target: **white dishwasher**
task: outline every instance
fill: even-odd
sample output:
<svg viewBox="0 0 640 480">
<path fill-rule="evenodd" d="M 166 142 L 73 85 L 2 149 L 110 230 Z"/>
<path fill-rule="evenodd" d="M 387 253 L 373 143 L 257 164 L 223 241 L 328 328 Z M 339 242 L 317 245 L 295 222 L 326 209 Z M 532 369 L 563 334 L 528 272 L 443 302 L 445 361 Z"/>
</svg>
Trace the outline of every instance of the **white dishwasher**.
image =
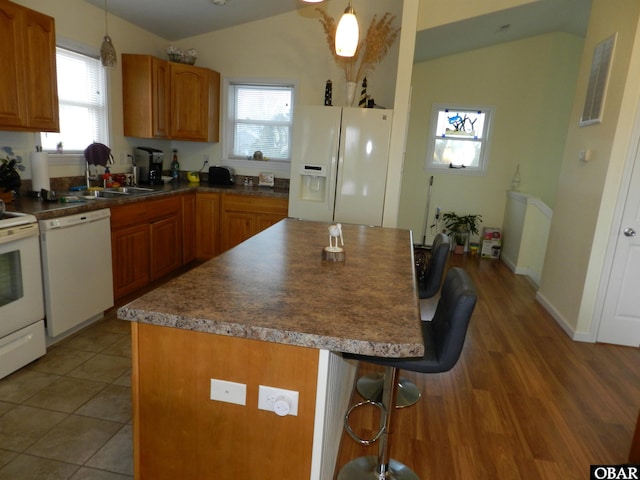
<svg viewBox="0 0 640 480">
<path fill-rule="evenodd" d="M 111 250 L 110 209 L 103 209 L 94 211 L 46 220 L 39 221 L 44 288 L 46 323 L 48 337 L 55 337 L 68 332 L 87 321 L 99 318 L 105 310 L 113 306 L 112 255 Z"/>
</svg>

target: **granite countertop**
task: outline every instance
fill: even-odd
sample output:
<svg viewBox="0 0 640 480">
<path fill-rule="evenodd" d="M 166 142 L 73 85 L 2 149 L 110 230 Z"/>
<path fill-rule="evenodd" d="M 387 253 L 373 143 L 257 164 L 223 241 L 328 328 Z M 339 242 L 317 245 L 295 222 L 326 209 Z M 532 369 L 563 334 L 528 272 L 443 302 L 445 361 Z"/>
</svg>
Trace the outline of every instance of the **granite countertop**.
<svg viewBox="0 0 640 480">
<path fill-rule="evenodd" d="M 7 205 L 7 210 L 32 214 L 39 220 L 43 220 L 105 208 L 164 196 L 177 195 L 193 190 L 200 192 L 218 192 L 230 194 L 239 194 L 281 198 L 288 198 L 288 189 L 238 185 L 226 187 L 209 186 L 205 183 L 198 184 L 182 182 L 177 184 L 168 183 L 164 185 L 151 187 L 154 191 L 147 194 L 125 195 L 114 198 L 98 198 L 75 203 L 62 203 L 58 201 L 45 201 L 39 198 L 23 196 L 14 199 L 12 203 Z M 75 192 L 65 192 L 62 196 L 68 193 L 72 194 Z"/>
<path fill-rule="evenodd" d="M 329 242 L 327 223 L 285 219 L 232 249 L 117 310 L 119 318 L 137 322 L 183 329 L 335 351 L 389 357 L 414 357 L 423 355 L 419 304 L 414 273 L 412 239 L 408 230 L 350 225 L 343 225 L 346 259 L 343 263 L 322 261 L 322 250 Z"/>
</svg>

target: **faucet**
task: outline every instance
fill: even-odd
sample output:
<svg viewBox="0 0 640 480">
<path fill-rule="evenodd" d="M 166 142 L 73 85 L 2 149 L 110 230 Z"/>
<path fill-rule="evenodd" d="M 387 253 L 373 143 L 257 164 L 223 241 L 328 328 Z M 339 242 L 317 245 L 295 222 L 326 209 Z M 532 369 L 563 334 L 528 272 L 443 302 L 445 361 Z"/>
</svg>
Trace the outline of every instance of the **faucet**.
<svg viewBox="0 0 640 480">
<path fill-rule="evenodd" d="M 91 175 L 90 172 L 90 167 L 88 162 L 85 162 L 86 168 L 85 170 L 86 182 L 87 189 L 89 189 L 91 185 L 90 186 L 90 181 L 93 180 L 97 180 L 97 175 Z"/>
</svg>

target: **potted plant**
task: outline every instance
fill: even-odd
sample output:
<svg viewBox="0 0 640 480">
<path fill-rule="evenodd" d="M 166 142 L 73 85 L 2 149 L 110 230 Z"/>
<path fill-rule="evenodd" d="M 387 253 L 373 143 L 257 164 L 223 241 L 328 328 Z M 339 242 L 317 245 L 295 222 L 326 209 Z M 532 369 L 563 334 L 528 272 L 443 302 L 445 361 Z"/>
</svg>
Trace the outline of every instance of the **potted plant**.
<svg viewBox="0 0 640 480">
<path fill-rule="evenodd" d="M 443 219 L 447 230 L 453 237 L 455 243 L 454 252 L 460 254 L 464 253 L 465 247 L 471 234 L 478 235 L 479 231 L 478 226 L 482 219 L 481 215 L 475 214 L 459 215 L 454 212 L 448 212 L 443 214 Z"/>
</svg>

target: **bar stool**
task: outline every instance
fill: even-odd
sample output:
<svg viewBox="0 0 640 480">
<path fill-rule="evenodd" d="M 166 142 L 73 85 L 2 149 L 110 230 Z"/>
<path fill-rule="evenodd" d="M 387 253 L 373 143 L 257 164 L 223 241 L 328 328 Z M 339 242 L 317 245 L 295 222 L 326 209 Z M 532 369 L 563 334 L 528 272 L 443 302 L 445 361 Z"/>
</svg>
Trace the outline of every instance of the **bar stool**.
<svg viewBox="0 0 640 480">
<path fill-rule="evenodd" d="M 477 296 L 475 288 L 467 273 L 460 268 L 452 268 L 447 273 L 433 320 L 429 322 L 421 322 L 425 352 L 422 358 L 395 358 L 375 357 L 344 353 L 342 357 L 386 366 L 382 402 L 367 400 L 353 405 L 345 415 L 345 429 L 354 440 L 363 445 L 370 445 L 379 440 L 378 456 L 359 457 L 346 464 L 338 474 L 337 480 L 418 480 L 418 476 L 408 466 L 389 458 L 392 415 L 398 390 L 398 370 L 402 369 L 422 373 L 439 373 L 448 371 L 457 363 L 463 347 L 470 318 L 475 307 Z M 372 439 L 362 439 L 354 432 L 349 423 L 349 417 L 354 410 L 363 406 L 375 406 L 381 410 L 380 429 Z"/>
<path fill-rule="evenodd" d="M 434 297 L 440 289 L 451 246 L 449 236 L 443 233 L 438 233 L 434 238 L 432 245 L 430 258 L 424 278 L 418 280 L 419 299 L 426 299 Z M 356 388 L 361 396 L 366 399 L 378 402 L 382 402 L 383 382 L 383 374 L 371 374 L 359 377 Z M 396 408 L 401 408 L 413 405 L 419 400 L 420 394 L 415 384 L 404 377 L 400 376 L 396 404 Z"/>
</svg>

